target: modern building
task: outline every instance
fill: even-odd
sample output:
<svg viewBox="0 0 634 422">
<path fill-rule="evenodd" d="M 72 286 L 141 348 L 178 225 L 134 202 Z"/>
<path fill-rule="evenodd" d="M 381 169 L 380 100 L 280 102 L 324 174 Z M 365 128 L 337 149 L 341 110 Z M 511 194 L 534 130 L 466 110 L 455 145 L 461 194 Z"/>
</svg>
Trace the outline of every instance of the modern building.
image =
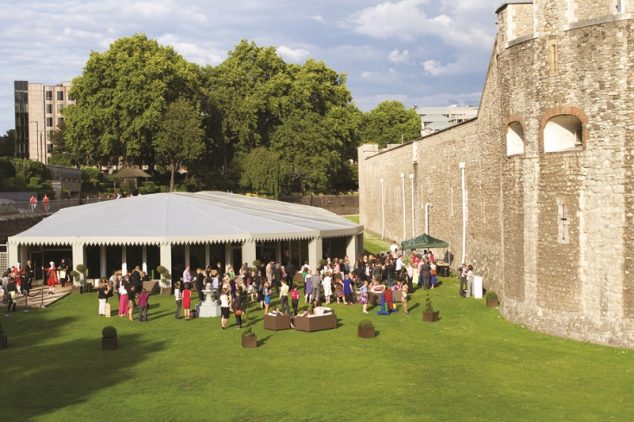
<svg viewBox="0 0 634 422">
<path fill-rule="evenodd" d="M 24 232 L 8 238 L 9 262 L 13 264 L 31 259 L 35 268 L 41 268 L 42 264 L 66 258 L 75 267 L 81 263 L 88 268 L 89 278 L 111 275 L 114 270 L 126 270 L 138 265 L 151 275 L 158 265 L 163 265 L 177 280 L 187 264 L 196 269 L 220 262 L 238 267 L 243 263 L 250 265 L 257 259 L 262 261 L 271 260 L 285 264 L 292 263 L 298 269 L 306 262 L 315 270 L 322 258 L 347 256 L 352 263 L 363 251 L 363 226 L 321 208 L 221 192 L 207 192 L 189 193 L 179 192 L 144 195 L 62 209 Z"/>
<path fill-rule="evenodd" d="M 71 86 L 71 82 L 66 82 L 56 85 L 47 85 L 39 83 L 30 83 L 26 81 L 14 81 L 16 148 L 16 156 L 47 163 L 52 151 L 51 137 L 54 132 L 64 120 L 64 108 L 74 103 L 69 97 Z"/>
<path fill-rule="evenodd" d="M 501 299 L 500 313 L 509 320 L 527 327 L 569 338 L 634 348 L 634 135 L 631 112 L 634 108 L 634 2 L 611 0 L 524 0 L 507 2 L 497 9 L 497 33 L 476 119 L 382 152 L 373 144 L 359 147 L 359 181 L 360 221 L 367 229 L 401 241 L 425 231 L 448 242 L 456 263 L 472 264 L 487 289 L 495 291 Z"/>
<path fill-rule="evenodd" d="M 426 136 L 436 132 L 467 121 L 476 117 L 478 112 L 478 107 L 472 106 L 462 106 L 453 105 L 445 107 L 415 107 L 421 118 L 421 136 Z"/>
</svg>

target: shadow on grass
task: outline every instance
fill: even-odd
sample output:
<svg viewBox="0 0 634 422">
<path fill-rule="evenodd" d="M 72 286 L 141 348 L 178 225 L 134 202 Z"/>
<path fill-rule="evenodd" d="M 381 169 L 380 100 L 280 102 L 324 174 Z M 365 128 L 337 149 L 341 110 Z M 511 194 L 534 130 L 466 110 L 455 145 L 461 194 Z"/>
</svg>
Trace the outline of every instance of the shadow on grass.
<svg viewBox="0 0 634 422">
<path fill-rule="evenodd" d="M 260 347 L 266 343 L 273 335 L 269 335 L 267 336 L 257 340 L 257 344 L 259 348 Z"/>
<path fill-rule="evenodd" d="M 408 311 L 410 311 L 410 312 L 420 307 L 420 304 L 418 303 L 413 304 L 410 308 L 409 306 Z"/>
<path fill-rule="evenodd" d="M 151 313 L 148 313 L 148 320 L 158 320 L 171 315 L 173 318 L 175 315 L 175 310 L 165 310 L 163 311 L 155 314 Z"/>
<path fill-rule="evenodd" d="M 84 403 L 100 391 L 110 389 L 114 386 L 133 377 L 135 364 L 153 353 L 161 350 L 165 346 L 163 341 L 145 341 L 136 335 L 120 335 L 118 339 L 119 351 L 101 351 L 101 329 L 96 330 L 91 338 L 75 338 L 64 342 L 66 325 L 77 318 L 58 318 L 48 320 L 34 328 L 29 335 L 16 335 L 10 339 L 10 348 L 2 352 L 2 361 L 11 363 L 0 365 L 0 393 L 3 405 L 3 420 L 30 420 L 64 408 Z M 58 329 L 48 329 L 49 325 L 59 327 Z M 105 320 L 103 326 L 109 325 Z"/>
</svg>

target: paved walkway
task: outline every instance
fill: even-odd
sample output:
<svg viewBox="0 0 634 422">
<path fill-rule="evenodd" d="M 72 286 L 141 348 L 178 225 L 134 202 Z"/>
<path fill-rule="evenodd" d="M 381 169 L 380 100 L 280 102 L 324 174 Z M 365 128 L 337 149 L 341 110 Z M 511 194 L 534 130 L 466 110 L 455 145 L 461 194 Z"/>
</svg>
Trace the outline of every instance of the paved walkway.
<svg viewBox="0 0 634 422">
<path fill-rule="evenodd" d="M 72 286 L 68 285 L 62 288 L 59 284 L 55 289 L 55 294 L 48 294 L 48 286 L 40 286 L 32 288 L 27 301 L 27 297 L 20 295 L 17 300 L 17 309 L 39 309 L 47 307 L 71 293 Z M 2 310 L 6 312 L 6 308 L 2 305 Z M 0 289 L 0 297 L 2 296 L 2 292 Z"/>
</svg>

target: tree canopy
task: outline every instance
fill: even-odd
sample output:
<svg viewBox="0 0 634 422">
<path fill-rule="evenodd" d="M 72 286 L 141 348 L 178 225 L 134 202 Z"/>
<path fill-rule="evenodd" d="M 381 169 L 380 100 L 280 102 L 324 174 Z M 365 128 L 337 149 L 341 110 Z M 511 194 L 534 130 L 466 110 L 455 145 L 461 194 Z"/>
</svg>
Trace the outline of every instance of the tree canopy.
<svg viewBox="0 0 634 422">
<path fill-rule="evenodd" d="M 171 48 L 163 46 L 143 35 L 135 35 L 131 37 L 118 39 L 104 53 L 92 52 L 82 75 L 74 79 L 71 94 L 77 105 L 68 107 L 65 111 L 67 131 L 65 141 L 66 146 L 72 153 L 75 162 L 107 165 L 122 162 L 130 164 L 154 164 L 152 143 L 159 130 L 161 121 L 169 103 L 180 97 L 197 100 L 200 75 L 199 67 L 186 61 Z"/>
<path fill-rule="evenodd" d="M 74 79 L 71 95 L 77 102 L 65 110 L 66 126 L 55 135 L 54 155 L 59 161 L 82 165 L 146 164 L 151 170 L 170 168 L 171 190 L 175 185 L 174 174 L 182 167 L 187 167 L 186 188 L 227 189 L 244 189 L 277 196 L 283 193 L 298 192 L 325 192 L 354 188 L 356 181 L 354 166 L 360 141 L 383 145 L 417 137 L 420 132 L 420 120 L 414 110 L 408 110 L 398 101 L 386 101 L 367 114 L 359 111 L 346 84 L 346 76 L 330 68 L 323 62 L 311 59 L 301 64 L 287 64 L 272 47 L 262 47 L 245 40 L 238 43 L 223 62 L 216 66 L 200 67 L 185 60 L 172 49 L 140 34 L 117 40 L 103 53 L 91 52 L 82 75 Z"/>
<path fill-rule="evenodd" d="M 174 190 L 174 180 L 175 172 L 182 166 L 192 163 L 205 149 L 203 140 L 204 132 L 201 126 L 200 112 L 185 99 L 179 99 L 169 105 L 166 111 L 154 142 L 154 149 L 157 162 L 168 167 L 170 171 L 170 192 Z"/>
<path fill-rule="evenodd" d="M 386 147 L 389 144 L 394 144 L 412 140 L 420 137 L 421 123 L 420 117 L 415 109 L 406 109 L 404 105 L 398 101 L 384 101 L 376 106 L 373 110 L 365 114 L 363 121 L 361 135 L 362 141 L 368 143 L 375 143 L 382 147 Z"/>
</svg>

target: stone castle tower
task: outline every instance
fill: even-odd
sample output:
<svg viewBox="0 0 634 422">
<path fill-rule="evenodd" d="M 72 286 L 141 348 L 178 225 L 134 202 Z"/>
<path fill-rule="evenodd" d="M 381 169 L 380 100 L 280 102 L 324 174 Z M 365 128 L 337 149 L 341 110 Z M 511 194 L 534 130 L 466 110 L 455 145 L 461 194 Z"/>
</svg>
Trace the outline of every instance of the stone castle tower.
<svg viewBox="0 0 634 422">
<path fill-rule="evenodd" d="M 626 0 L 539 0 L 507 2 L 497 10 L 498 30 L 477 118 L 454 128 L 382 152 L 366 145 L 359 148 L 360 220 L 368 229 L 398 240 L 423 232 L 423 216 L 426 212 L 430 235 L 448 240 L 458 261 L 471 262 L 484 277 L 486 286 L 497 291 L 502 298 L 501 312 L 508 319 L 551 334 L 603 343 L 634 346 L 634 124 L 632 117 L 634 106 L 634 34 L 631 16 L 634 6 Z"/>
</svg>

